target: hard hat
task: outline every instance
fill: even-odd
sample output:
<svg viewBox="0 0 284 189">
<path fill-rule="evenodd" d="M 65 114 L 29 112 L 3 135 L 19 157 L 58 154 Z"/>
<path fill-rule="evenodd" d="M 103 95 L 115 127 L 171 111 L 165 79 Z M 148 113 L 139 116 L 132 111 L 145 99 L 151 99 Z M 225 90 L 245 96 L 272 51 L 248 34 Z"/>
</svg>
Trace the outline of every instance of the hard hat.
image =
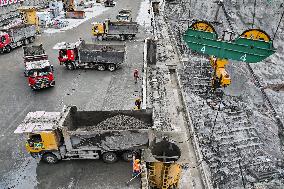
<svg viewBox="0 0 284 189">
<path fill-rule="evenodd" d="M 141 161 L 138 159 L 136 159 L 135 162 L 138 163 Z"/>
</svg>

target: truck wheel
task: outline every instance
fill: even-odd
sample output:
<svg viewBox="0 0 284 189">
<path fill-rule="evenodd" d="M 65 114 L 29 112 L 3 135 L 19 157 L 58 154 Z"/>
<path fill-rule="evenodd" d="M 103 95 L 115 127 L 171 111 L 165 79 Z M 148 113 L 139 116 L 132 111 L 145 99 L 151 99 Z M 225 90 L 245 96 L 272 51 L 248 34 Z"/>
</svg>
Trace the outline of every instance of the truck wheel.
<svg viewBox="0 0 284 189">
<path fill-rule="evenodd" d="M 50 84 L 51 87 L 54 87 L 55 85 L 55 81 L 52 81 Z"/>
<path fill-rule="evenodd" d="M 133 157 L 133 152 L 131 151 L 127 151 L 122 154 L 122 158 L 123 160 L 128 162 L 132 161 Z"/>
<path fill-rule="evenodd" d="M 108 64 L 108 70 L 112 72 L 116 70 L 116 66 L 114 64 L 110 64 L 109 66 Z"/>
<path fill-rule="evenodd" d="M 120 39 L 121 41 L 125 41 L 125 35 L 120 35 Z"/>
<path fill-rule="evenodd" d="M 35 41 L 35 37 L 33 36 L 29 38 L 29 42 L 32 43 Z"/>
<path fill-rule="evenodd" d="M 130 40 L 131 40 L 135 37 L 133 35 L 129 35 L 126 37 Z"/>
<path fill-rule="evenodd" d="M 29 40 L 27 38 L 25 39 L 24 39 L 23 43 L 24 45 L 28 45 L 29 44 Z"/>
<path fill-rule="evenodd" d="M 100 71 L 104 71 L 105 69 L 105 65 L 101 64 L 99 64 L 97 69 Z"/>
<path fill-rule="evenodd" d="M 102 157 L 103 161 L 106 163 L 113 163 L 117 161 L 117 155 L 113 152 L 107 152 L 103 154 Z"/>
<path fill-rule="evenodd" d="M 52 153 L 47 153 L 43 155 L 42 158 L 43 161 L 49 164 L 54 164 L 58 162 L 58 160 L 57 156 Z"/>
<path fill-rule="evenodd" d="M 75 68 L 73 64 L 71 63 L 66 63 L 65 65 L 68 70 L 74 70 Z"/>
<path fill-rule="evenodd" d="M 8 53 L 10 53 L 12 49 L 11 46 L 7 45 L 5 48 L 5 52 Z"/>
</svg>

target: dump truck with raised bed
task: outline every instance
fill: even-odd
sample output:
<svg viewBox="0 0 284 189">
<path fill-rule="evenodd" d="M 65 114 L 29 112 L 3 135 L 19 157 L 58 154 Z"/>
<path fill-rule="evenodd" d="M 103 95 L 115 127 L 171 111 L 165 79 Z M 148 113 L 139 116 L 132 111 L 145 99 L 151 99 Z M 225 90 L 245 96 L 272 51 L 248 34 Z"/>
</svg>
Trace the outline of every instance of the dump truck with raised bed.
<svg viewBox="0 0 284 189">
<path fill-rule="evenodd" d="M 113 45 L 107 44 L 103 45 L 87 43 L 82 40 L 77 41 L 79 42 L 74 43 L 70 43 L 62 42 L 57 44 L 52 48 L 59 50 L 59 55 L 58 59 L 61 65 L 64 64 L 67 69 L 71 70 L 79 68 L 87 68 L 96 69 L 100 71 L 103 71 L 107 69 L 110 71 L 114 71 L 124 62 L 125 58 L 125 45 Z"/>
<path fill-rule="evenodd" d="M 92 30 L 92 32 L 95 37 L 104 39 L 111 38 L 118 38 L 123 41 L 126 39 L 132 40 L 135 37 L 138 32 L 138 26 L 137 22 L 113 22 L 108 19 L 104 22 L 99 23 L 97 22 L 93 23 Z"/>
<path fill-rule="evenodd" d="M 39 158 L 48 163 L 55 163 L 60 160 L 81 159 L 97 159 L 102 158 L 105 163 L 114 163 L 120 155 L 126 161 L 132 160 L 132 153 L 149 147 L 149 138 L 152 125 L 152 110 L 146 110 L 137 111 L 129 110 L 105 111 L 77 111 L 76 106 L 65 106 L 62 112 L 50 112 L 40 111 L 28 113 L 23 122 L 17 128 L 13 133 L 23 133 L 27 134 L 28 138 L 26 142 L 26 148 L 32 157 Z"/>
<path fill-rule="evenodd" d="M 42 45 L 38 45 L 36 46 L 27 46 L 23 47 L 24 55 L 24 59 L 25 69 L 24 73 L 27 78 L 28 76 L 29 87 L 30 85 L 31 89 L 36 90 L 44 88 L 56 86 L 55 85 L 53 65 L 51 65 L 45 52 Z"/>
<path fill-rule="evenodd" d="M 21 25 L 14 26 L 7 28 L 0 28 L 0 52 L 4 52 L 9 53 L 13 49 L 20 46 L 29 44 L 34 42 L 37 30 L 36 29 L 36 25 L 25 24 L 21 24 Z"/>
</svg>

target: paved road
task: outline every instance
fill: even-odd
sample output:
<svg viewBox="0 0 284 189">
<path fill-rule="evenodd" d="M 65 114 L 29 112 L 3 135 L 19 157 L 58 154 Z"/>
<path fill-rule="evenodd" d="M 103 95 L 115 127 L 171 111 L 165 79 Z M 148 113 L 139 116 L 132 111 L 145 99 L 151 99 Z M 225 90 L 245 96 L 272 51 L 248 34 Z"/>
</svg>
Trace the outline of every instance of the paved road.
<svg viewBox="0 0 284 189">
<path fill-rule="evenodd" d="M 126 62 L 121 69 L 113 73 L 105 71 L 101 72 L 93 70 L 79 70 L 69 71 L 58 64 L 57 57 L 57 52 L 51 48 L 58 42 L 65 41 L 74 42 L 81 37 L 87 41 L 91 41 L 91 23 L 94 21 L 100 21 L 106 18 L 114 18 L 120 8 L 132 8 L 134 20 L 138 13 L 141 1 L 123 0 L 118 0 L 116 6 L 107 10 L 102 14 L 80 25 L 76 28 L 62 33 L 52 34 L 43 34 L 35 40 L 37 44 L 42 43 L 48 54 L 50 60 L 54 66 L 56 77 L 56 86 L 53 88 L 45 89 L 41 91 L 32 91 L 28 86 L 27 80 L 23 74 L 22 48 L 18 48 L 9 54 L 4 54 L 0 55 L 0 95 L 1 106 L 0 113 L 0 142 L 1 146 L 0 153 L 0 188 L 94 188 L 98 189 L 103 188 L 126 188 L 125 183 L 130 177 L 131 170 L 130 163 L 120 162 L 113 165 L 106 164 L 99 160 L 92 161 L 86 160 L 63 161 L 56 165 L 51 166 L 38 162 L 30 157 L 26 152 L 24 148 L 24 136 L 15 135 L 13 132 L 17 126 L 23 119 L 28 112 L 40 110 L 51 111 L 60 111 L 64 104 L 70 104 L 77 105 L 80 110 L 132 109 L 135 96 L 135 92 L 140 90 L 138 86 L 135 86 L 132 76 L 132 71 L 136 68 L 142 68 L 144 32 L 138 35 L 137 41 L 125 42 L 127 50 Z M 140 182 L 134 182 L 132 188 L 138 188 Z"/>
</svg>

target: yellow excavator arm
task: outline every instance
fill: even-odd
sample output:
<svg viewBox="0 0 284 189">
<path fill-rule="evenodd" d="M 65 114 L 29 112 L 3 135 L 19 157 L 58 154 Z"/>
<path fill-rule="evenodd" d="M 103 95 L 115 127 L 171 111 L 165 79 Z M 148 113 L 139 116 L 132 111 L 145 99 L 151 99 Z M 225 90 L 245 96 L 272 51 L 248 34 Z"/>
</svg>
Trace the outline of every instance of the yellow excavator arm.
<svg viewBox="0 0 284 189">
<path fill-rule="evenodd" d="M 212 84 L 213 88 L 224 87 L 226 87 L 231 84 L 231 80 L 230 76 L 225 69 L 225 67 L 228 63 L 228 60 L 226 59 L 221 59 L 213 57 L 210 57 L 210 63 L 214 70 L 214 74 L 212 80 Z"/>
</svg>

